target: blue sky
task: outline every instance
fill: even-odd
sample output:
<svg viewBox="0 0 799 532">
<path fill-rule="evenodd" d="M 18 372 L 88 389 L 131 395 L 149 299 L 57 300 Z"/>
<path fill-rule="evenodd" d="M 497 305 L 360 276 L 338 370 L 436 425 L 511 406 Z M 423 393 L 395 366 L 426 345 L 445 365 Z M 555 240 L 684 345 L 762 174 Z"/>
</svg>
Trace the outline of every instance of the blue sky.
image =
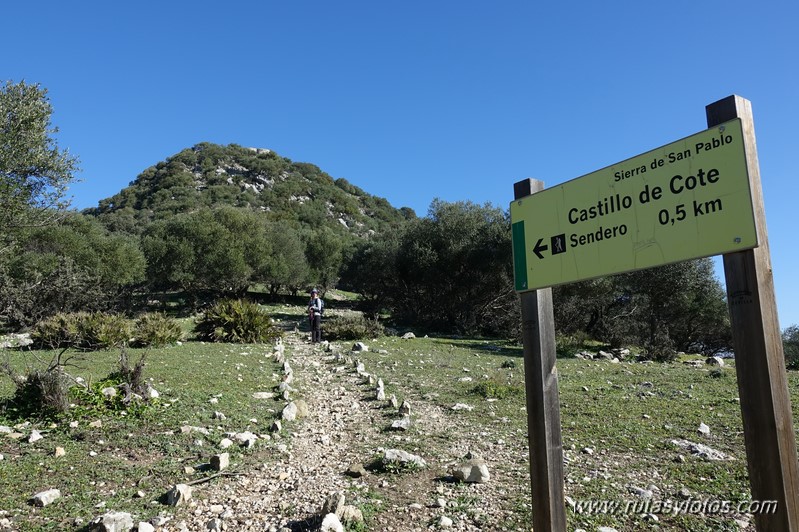
<svg viewBox="0 0 799 532">
<path fill-rule="evenodd" d="M 752 100 L 781 326 L 799 323 L 799 278 L 794 275 L 798 187 L 797 172 L 799 106 L 793 101 L 799 80 L 799 3 L 784 1 L 761 3 L 734 1 L 653 2 L 409 1 L 399 3 L 367 1 L 243 1 L 44 2 L 4 4 L 0 79 L 38 83 L 49 90 L 59 142 L 81 158 L 81 182 L 71 187 L 74 207 L 87 208 L 122 189 L 147 167 L 201 141 L 269 148 L 296 161 L 313 162 L 335 178 L 343 177 L 371 193 L 424 215 L 433 198 L 508 206 L 515 181 L 532 176 L 552 186 L 706 129 L 704 106 L 734 93 Z"/>
</svg>

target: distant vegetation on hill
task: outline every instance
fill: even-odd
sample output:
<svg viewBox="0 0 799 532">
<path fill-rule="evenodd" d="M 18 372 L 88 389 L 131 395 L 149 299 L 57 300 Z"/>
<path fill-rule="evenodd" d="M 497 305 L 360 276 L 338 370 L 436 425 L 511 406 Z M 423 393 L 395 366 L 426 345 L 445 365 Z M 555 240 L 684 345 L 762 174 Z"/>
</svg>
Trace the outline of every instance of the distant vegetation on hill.
<svg viewBox="0 0 799 532">
<path fill-rule="evenodd" d="M 334 179 L 312 163 L 296 163 L 269 150 L 200 143 L 146 169 L 123 190 L 82 213 L 64 211 L 61 199 L 78 161 L 58 149 L 51 135 L 49 103 L 41 89 L 31 90 L 24 83 L 0 89 L 0 102 L 10 121 L 0 131 L 0 170 L 5 188 L 0 188 L 0 203 L 18 214 L 0 219 L 0 323 L 6 329 L 21 329 L 55 313 L 82 310 L 138 312 L 146 301 L 178 300 L 187 311 L 226 297 L 242 297 L 254 293 L 305 295 L 310 287 L 347 289 L 359 294 L 358 305 L 372 316 L 404 327 L 455 334 L 519 337 L 519 305 L 513 288 L 509 217 L 506 210 L 489 205 L 434 200 L 425 216 L 419 217 L 407 206 L 399 209 L 342 179 Z M 589 339 L 612 345 L 632 345 L 647 357 L 669 361 L 678 350 L 713 353 L 730 349 L 730 332 L 724 292 L 708 259 L 704 259 L 554 288 L 556 324 L 564 354 Z"/>
<path fill-rule="evenodd" d="M 100 201 L 97 208 L 87 209 L 84 213 L 95 216 L 113 231 L 140 234 L 149 223 L 206 208 L 229 206 L 249 209 L 264 213 L 267 220 L 280 222 L 295 228 L 308 227 L 312 228 L 327 227 L 341 234 L 364 236 L 399 224 L 416 216 L 411 208 L 396 209 L 385 199 L 370 195 L 342 178 L 334 179 L 313 164 L 294 162 L 267 149 L 247 148 L 232 144 L 225 146 L 202 142 L 146 169 L 127 187 L 114 196 Z"/>
</svg>

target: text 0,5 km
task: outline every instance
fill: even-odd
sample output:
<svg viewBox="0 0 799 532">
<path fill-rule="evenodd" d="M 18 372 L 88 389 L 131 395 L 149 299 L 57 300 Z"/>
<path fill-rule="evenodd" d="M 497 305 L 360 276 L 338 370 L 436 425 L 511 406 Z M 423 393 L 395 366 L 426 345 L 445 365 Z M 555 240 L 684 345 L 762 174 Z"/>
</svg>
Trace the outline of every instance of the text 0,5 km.
<svg viewBox="0 0 799 532">
<path fill-rule="evenodd" d="M 691 205 L 693 211 L 686 211 L 686 204 L 679 204 L 675 206 L 673 210 L 665 209 L 660 210 L 658 214 L 658 220 L 661 225 L 673 225 L 677 222 L 685 220 L 690 212 L 692 212 L 694 217 L 698 217 L 722 211 L 723 205 L 720 198 L 707 201 L 700 201 L 694 200 Z"/>
</svg>

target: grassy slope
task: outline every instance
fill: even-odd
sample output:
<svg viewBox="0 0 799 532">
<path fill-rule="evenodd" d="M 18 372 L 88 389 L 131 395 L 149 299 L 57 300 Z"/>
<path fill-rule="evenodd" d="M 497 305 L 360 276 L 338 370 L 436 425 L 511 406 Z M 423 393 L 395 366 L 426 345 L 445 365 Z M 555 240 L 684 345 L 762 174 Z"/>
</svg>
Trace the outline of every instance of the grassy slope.
<svg viewBox="0 0 799 532">
<path fill-rule="evenodd" d="M 264 425 L 272 418 L 279 403 L 251 399 L 252 391 L 267 391 L 278 382 L 278 368 L 264 356 L 272 350 L 265 346 L 210 345 L 190 342 L 182 346 L 150 351 L 146 375 L 163 395 L 161 404 L 142 418 L 104 417 L 102 429 L 86 426 L 96 417 L 82 418 L 79 429 L 68 429 L 66 423 L 45 432 L 45 439 L 31 445 L 0 436 L 0 452 L 6 456 L 0 464 L 0 507 L 30 525 L 30 531 L 63 529 L 77 516 L 85 521 L 105 511 L 94 506 L 104 500 L 108 509 L 130 511 L 142 519 L 170 510 L 154 503 L 172 484 L 203 476 L 183 474 L 183 466 L 205 463 L 226 430 L 265 433 L 267 428 L 249 421 L 255 417 Z M 748 500 L 748 483 L 734 368 L 724 368 L 720 377 L 710 377 L 710 369 L 680 365 L 643 364 L 565 359 L 558 361 L 568 495 L 575 499 L 635 500 L 627 486 L 646 487 L 650 482 L 662 491 L 656 498 L 679 500 L 678 491 L 687 487 L 696 499 Z M 448 414 L 457 415 L 464 432 L 511 449 L 514 459 L 497 465 L 497 478 L 509 483 L 506 507 L 515 514 L 507 520 L 508 530 L 521 529 L 530 523 L 524 396 L 520 392 L 492 402 L 474 393 L 475 386 L 486 379 L 510 390 L 523 390 L 521 348 L 480 340 L 382 338 L 369 343 L 372 350 L 359 356 L 385 380 L 388 394 L 436 403 L 446 410 L 459 401 L 475 406 L 474 410 Z M 659 516 L 661 529 L 738 530 L 731 516 Z M 681 452 L 667 442 L 675 437 L 700 441 L 737 458 L 728 462 L 707 462 L 688 457 L 686 464 L 674 461 Z M 570 528 L 606 524 L 625 530 L 651 527 L 642 515 L 580 515 L 568 512 Z M 409 437 L 423 444 L 428 455 L 442 454 L 459 439 L 457 434 L 431 432 L 423 434 L 410 432 Z M 97 380 L 112 371 L 118 352 L 89 353 L 85 370 L 76 373 Z M 25 504 L 32 494 L 57 485 L 64 499 L 41 510 Z M 254 453 L 232 457 L 235 464 L 262 463 L 271 456 L 273 441 Z M 799 418 L 799 374 L 789 374 L 795 421 Z M 212 428 L 211 435 L 180 434 L 180 426 L 188 424 Z M 10 352 L 11 365 L 22 369 L 31 359 L 31 353 Z M 711 437 L 701 439 L 695 432 L 701 421 L 711 426 Z M 1 380 L 0 398 L 8 397 L 12 391 L 9 380 Z M 67 456 L 57 459 L 51 456 L 55 446 L 64 446 Z M 227 415 L 225 422 L 210 419 L 215 409 Z M 0 425 L 13 425 L 19 421 L 0 415 Z M 505 361 L 515 361 L 516 368 L 501 368 Z M 209 398 L 221 394 L 218 405 L 209 404 Z M 142 500 L 133 496 L 139 489 L 147 494 Z M 581 452 L 586 446 L 595 450 L 591 455 Z M 470 382 L 460 382 L 465 375 L 474 379 Z"/>
</svg>

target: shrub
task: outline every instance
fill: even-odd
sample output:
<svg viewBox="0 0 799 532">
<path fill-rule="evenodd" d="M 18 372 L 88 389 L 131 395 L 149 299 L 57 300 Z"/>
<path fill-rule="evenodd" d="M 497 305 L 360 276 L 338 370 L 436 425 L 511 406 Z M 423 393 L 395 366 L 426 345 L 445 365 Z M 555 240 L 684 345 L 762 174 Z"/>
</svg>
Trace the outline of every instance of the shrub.
<svg viewBox="0 0 799 532">
<path fill-rule="evenodd" d="M 124 317 L 118 314 L 108 314 L 96 312 L 89 314 L 81 323 L 81 333 L 78 347 L 91 350 L 102 349 L 108 349 L 114 347 L 123 347 L 129 340 L 132 333 L 131 322 Z"/>
<path fill-rule="evenodd" d="M 80 324 L 87 313 L 59 313 L 36 323 L 31 332 L 31 339 L 35 348 L 46 349 L 52 349 L 75 346 L 77 344 L 81 329 Z"/>
<path fill-rule="evenodd" d="M 195 328 L 198 338 L 202 340 L 217 342 L 250 343 L 269 342 L 281 336 L 281 332 L 272 322 L 271 317 L 267 314 L 255 303 L 242 300 L 222 300 L 206 310 Z"/>
<path fill-rule="evenodd" d="M 80 359 L 80 355 L 74 354 L 66 354 L 66 348 L 56 354 L 45 370 L 30 370 L 24 375 L 18 374 L 7 360 L 0 365 L 0 373 L 4 374 L 11 379 L 15 387 L 15 394 L 9 399 L 4 401 L 0 409 L 15 413 L 15 417 L 21 418 L 40 417 L 52 417 L 65 412 L 69 409 L 69 391 L 72 384 L 72 379 L 63 368 L 68 365 L 74 365 L 74 361 Z"/>
<path fill-rule="evenodd" d="M 471 391 L 472 394 L 479 395 L 486 398 L 490 398 L 503 399 L 507 397 L 524 394 L 524 390 L 521 386 L 509 383 L 504 383 L 497 380 L 486 380 L 474 387 Z"/>
<path fill-rule="evenodd" d="M 159 347 L 176 343 L 182 338 L 183 334 L 179 323 L 175 320 L 159 313 L 148 313 L 139 317 L 134 324 L 134 334 L 135 340 L 134 344 L 138 347 Z"/>
<path fill-rule="evenodd" d="M 376 320 L 371 320 L 360 315 L 344 317 L 340 316 L 334 317 L 326 321 L 323 325 L 323 332 L 327 340 L 358 340 L 368 338 L 375 338 L 385 335 L 385 328 Z"/>
<path fill-rule="evenodd" d="M 123 346 L 131 336 L 131 326 L 129 321 L 123 316 L 115 314 L 76 312 L 78 313 L 60 313 L 36 323 L 31 333 L 31 338 L 36 348 L 50 349 L 71 347 L 91 350 Z"/>
</svg>

